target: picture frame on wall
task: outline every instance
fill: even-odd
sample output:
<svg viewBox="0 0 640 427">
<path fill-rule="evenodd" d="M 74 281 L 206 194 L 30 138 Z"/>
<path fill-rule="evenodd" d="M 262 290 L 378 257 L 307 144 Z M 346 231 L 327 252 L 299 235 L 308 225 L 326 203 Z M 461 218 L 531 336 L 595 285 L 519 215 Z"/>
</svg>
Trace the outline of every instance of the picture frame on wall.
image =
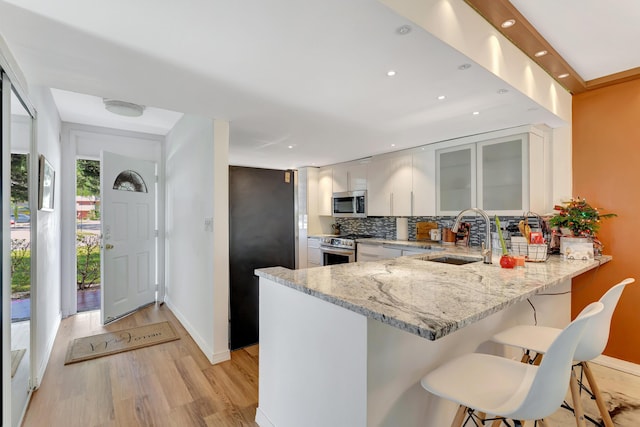
<svg viewBox="0 0 640 427">
<path fill-rule="evenodd" d="M 45 211 L 54 211 L 55 169 L 43 155 L 39 155 L 39 192 L 38 209 Z"/>
</svg>

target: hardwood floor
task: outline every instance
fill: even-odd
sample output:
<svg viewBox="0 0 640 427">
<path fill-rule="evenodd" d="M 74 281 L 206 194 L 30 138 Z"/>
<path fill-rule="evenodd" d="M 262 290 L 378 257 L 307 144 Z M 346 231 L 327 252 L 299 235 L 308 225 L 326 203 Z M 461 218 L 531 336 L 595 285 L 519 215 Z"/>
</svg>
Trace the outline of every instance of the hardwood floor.
<svg viewBox="0 0 640 427">
<path fill-rule="evenodd" d="M 191 338 L 166 306 L 152 306 L 104 328 L 100 324 L 98 311 L 86 312 L 63 320 L 55 342 L 51 358 L 40 389 L 35 392 L 23 423 L 24 427 L 40 427 L 44 425 L 55 427 L 93 427 L 174 426 L 178 427 L 203 426 L 227 427 L 244 426 L 258 427 L 254 420 L 258 399 L 258 345 L 232 352 L 232 360 L 212 366 Z M 182 339 L 167 343 L 65 366 L 64 359 L 70 339 L 92 334 L 121 329 L 164 320 L 172 322 Z M 640 418 L 640 377 L 591 364 L 612 414 L 616 427 L 636 427 Z M 548 421 L 554 427 L 576 426 L 570 412 L 560 408 Z M 596 405 L 585 396 L 583 403 L 586 412 L 595 418 L 599 418 Z"/>
<path fill-rule="evenodd" d="M 212 366 L 191 338 L 166 306 L 152 306 L 106 327 L 100 325 L 99 312 L 85 312 L 63 320 L 57 336 L 49 363 L 40 388 L 34 394 L 23 423 L 23 427 L 58 426 L 70 427 L 189 426 L 258 426 L 254 421 L 258 398 L 258 346 L 232 352 L 232 360 Z M 130 327 L 167 320 L 174 325 L 181 339 L 167 343 L 65 366 L 64 359 L 67 347 L 72 338 Z"/>
</svg>

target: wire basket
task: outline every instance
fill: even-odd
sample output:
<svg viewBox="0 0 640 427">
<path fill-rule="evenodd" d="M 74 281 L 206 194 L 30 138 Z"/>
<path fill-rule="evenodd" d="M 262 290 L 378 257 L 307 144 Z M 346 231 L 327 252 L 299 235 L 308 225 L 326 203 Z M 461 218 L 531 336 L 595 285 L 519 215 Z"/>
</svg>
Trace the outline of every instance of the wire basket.
<svg viewBox="0 0 640 427">
<path fill-rule="evenodd" d="M 547 260 L 548 256 L 548 246 L 545 244 L 528 244 L 525 242 L 516 242 L 512 241 L 510 253 L 515 256 L 526 256 L 525 260 L 531 262 L 543 262 Z"/>
<path fill-rule="evenodd" d="M 548 244 L 528 244 L 527 247 L 526 261 L 531 262 L 545 262 L 548 257 Z"/>
</svg>

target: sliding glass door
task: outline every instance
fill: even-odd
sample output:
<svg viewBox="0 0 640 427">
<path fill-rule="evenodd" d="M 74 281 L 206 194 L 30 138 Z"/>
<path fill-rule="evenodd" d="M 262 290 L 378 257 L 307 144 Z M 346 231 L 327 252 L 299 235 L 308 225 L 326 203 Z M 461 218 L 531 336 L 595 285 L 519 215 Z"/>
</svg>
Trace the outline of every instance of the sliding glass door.
<svg viewBox="0 0 640 427">
<path fill-rule="evenodd" d="M 34 136 L 34 113 L 12 85 L 6 74 L 2 74 L 2 88 L 0 94 L 2 98 L 2 160 L 1 165 L 2 187 L 1 191 L 2 209 L 0 218 L 2 222 L 2 329 L 3 356 L 2 385 L 2 426 L 18 426 L 28 403 L 32 388 L 33 330 L 32 317 L 36 289 L 35 228 L 37 213 L 37 155 Z"/>
</svg>

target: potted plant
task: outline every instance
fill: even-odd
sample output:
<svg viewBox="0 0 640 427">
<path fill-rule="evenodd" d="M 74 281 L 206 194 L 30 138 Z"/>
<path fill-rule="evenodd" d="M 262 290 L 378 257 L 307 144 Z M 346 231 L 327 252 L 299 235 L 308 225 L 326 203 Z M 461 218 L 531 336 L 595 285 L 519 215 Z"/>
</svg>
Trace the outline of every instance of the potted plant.
<svg viewBox="0 0 640 427">
<path fill-rule="evenodd" d="M 593 242 L 597 250 L 601 249 L 602 245 L 597 239 L 597 231 L 599 230 L 601 220 L 617 216 L 615 213 L 601 214 L 598 209 L 593 207 L 587 202 L 585 198 L 576 197 L 562 203 L 562 205 L 556 205 L 553 209 L 559 212 L 551 218 L 549 222 L 550 225 L 560 230 L 562 238 L 561 241 L 561 253 L 564 253 L 563 246 L 563 239 L 566 243 L 566 238 L 578 238 L 583 239 L 582 242 Z"/>
</svg>

